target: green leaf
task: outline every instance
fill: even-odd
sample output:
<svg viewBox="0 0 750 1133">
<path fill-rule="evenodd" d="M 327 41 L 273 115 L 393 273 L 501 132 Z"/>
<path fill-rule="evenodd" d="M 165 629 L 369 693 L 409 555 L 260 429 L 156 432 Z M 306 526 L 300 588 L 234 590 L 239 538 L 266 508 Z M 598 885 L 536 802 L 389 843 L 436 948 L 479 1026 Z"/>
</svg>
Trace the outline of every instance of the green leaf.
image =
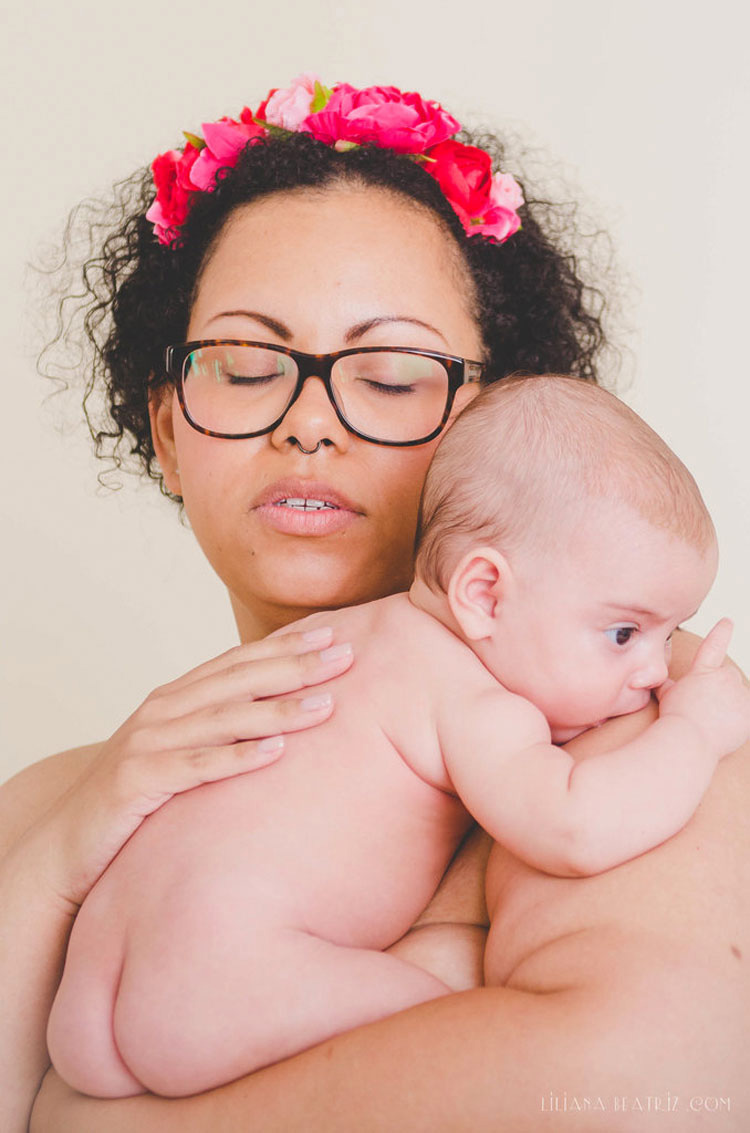
<svg viewBox="0 0 750 1133">
<path fill-rule="evenodd" d="M 270 123 L 254 116 L 252 121 L 266 130 L 271 137 L 288 138 L 292 136 L 293 132 L 282 127 Z"/>
<path fill-rule="evenodd" d="M 206 144 L 203 139 L 196 135 L 186 131 L 183 131 L 183 136 L 186 138 L 187 142 L 199 150 L 204 149 Z"/>
<path fill-rule="evenodd" d="M 320 111 L 325 107 L 332 96 L 333 92 L 330 88 L 325 87 L 319 80 L 316 80 L 314 86 L 314 95 L 310 107 L 310 113 L 316 113 Z"/>
</svg>

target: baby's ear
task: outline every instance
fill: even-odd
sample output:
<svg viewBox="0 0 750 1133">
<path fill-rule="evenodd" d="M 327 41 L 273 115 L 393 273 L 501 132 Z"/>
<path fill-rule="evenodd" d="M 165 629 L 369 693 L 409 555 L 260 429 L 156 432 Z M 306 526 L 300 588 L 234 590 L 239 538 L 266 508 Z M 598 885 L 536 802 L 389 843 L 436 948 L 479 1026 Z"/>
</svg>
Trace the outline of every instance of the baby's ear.
<svg viewBox="0 0 750 1133">
<path fill-rule="evenodd" d="M 510 579 L 510 566 L 505 556 L 494 547 L 482 546 L 471 550 L 464 555 L 453 570 L 448 587 L 448 600 L 452 613 L 467 639 L 477 641 L 490 637 Z"/>
</svg>

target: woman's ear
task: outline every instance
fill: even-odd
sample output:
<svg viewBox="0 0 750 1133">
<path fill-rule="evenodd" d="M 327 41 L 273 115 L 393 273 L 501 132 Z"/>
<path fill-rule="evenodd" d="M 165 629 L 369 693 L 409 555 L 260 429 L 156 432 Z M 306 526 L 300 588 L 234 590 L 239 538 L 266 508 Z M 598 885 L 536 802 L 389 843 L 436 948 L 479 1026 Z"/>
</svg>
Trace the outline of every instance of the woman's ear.
<svg viewBox="0 0 750 1133">
<path fill-rule="evenodd" d="M 471 550 L 464 555 L 452 572 L 448 587 L 448 599 L 451 610 L 463 633 L 471 641 L 479 641 L 492 636 L 497 618 L 511 578 L 509 563 L 505 556 L 494 547 L 482 546 Z"/>
<path fill-rule="evenodd" d="M 175 392 L 173 386 L 167 385 L 151 390 L 149 394 L 149 413 L 154 450 L 167 488 L 173 495 L 181 495 L 181 486 L 176 451 L 173 422 L 173 403 Z"/>
</svg>

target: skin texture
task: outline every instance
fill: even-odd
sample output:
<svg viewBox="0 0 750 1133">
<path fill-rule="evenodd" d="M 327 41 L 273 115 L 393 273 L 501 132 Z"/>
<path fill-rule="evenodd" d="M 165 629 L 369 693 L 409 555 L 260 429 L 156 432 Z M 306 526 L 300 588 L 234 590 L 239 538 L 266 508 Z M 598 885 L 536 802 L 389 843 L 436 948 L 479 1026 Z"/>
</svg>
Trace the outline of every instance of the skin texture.
<svg viewBox="0 0 750 1133">
<path fill-rule="evenodd" d="M 456 633 L 437 619 L 419 608 L 420 582 L 410 592 L 305 620 L 309 628 L 327 618 L 338 636 L 352 640 L 358 663 L 326 686 L 337 702 L 336 714 L 321 727 L 288 739 L 286 757 L 261 774 L 214 785 L 172 801 L 147 820 L 90 893 L 76 921 L 47 1035 L 53 1064 L 69 1083 L 94 1096 L 127 1096 L 147 1090 L 170 1097 L 202 1092 L 345 1031 L 449 991 L 421 969 L 379 951 L 406 933 L 431 894 L 467 828 L 467 817 L 455 795 L 500 843 L 545 872 L 576 876 L 619 864 L 676 833 L 696 808 L 718 760 L 750 733 L 750 694 L 735 671 L 721 667 L 725 651 L 715 632 L 704 642 L 689 673 L 663 695 L 659 722 L 624 747 L 579 765 L 551 742 L 548 724 L 533 703 L 505 690 Z M 595 506 L 589 527 L 589 550 L 601 552 L 588 564 L 572 551 L 547 572 L 577 582 L 579 602 L 566 592 L 546 608 L 543 590 L 535 607 L 539 678 L 528 694 L 550 695 L 566 665 L 579 676 L 594 723 L 666 678 L 665 647 L 681 614 L 701 601 L 713 575 L 716 559 L 648 525 L 638 514 L 613 506 L 611 515 Z M 519 652 L 524 642 L 509 635 L 500 608 L 518 601 L 506 576 L 503 591 L 459 569 L 465 584 L 459 617 L 483 624 L 496 659 Z M 622 587 L 638 604 L 639 614 L 618 602 L 618 616 L 639 618 L 644 650 L 613 643 L 600 611 Z M 617 536 L 628 550 L 612 565 L 604 553 Z M 460 720 L 452 704 L 452 688 L 461 688 Z M 649 660 L 659 645 L 661 668 Z"/>
<path fill-rule="evenodd" d="M 647 1097 L 658 1097 L 662 1106 L 677 1097 L 680 1133 L 705 1130 L 707 1114 L 690 1106 L 694 1097 L 730 1098 L 711 1126 L 725 1133 L 744 1133 L 750 1111 L 744 1059 L 750 1003 L 748 908 L 750 844 L 746 815 L 750 797 L 750 750 L 723 760 L 701 807 L 683 832 L 658 849 L 595 878 L 570 880 L 542 876 L 503 851 L 494 851 L 487 889 L 495 924 L 486 959 L 488 977 L 504 983 L 427 1004 L 340 1037 L 274 1067 L 197 1098 L 172 1101 L 147 1097 L 104 1103 L 76 1095 L 50 1074 L 37 1104 L 31 1132 L 166 1131 L 233 1130 L 244 1123 L 261 1130 L 371 1131 L 493 1128 L 504 1133 L 538 1133 L 543 1097 L 602 1097 L 607 1112 L 567 1113 L 566 1127 L 580 1133 L 652 1130 L 655 1116 L 645 1111 Z M 488 843 L 474 839 L 464 848 L 412 938 L 411 954 L 445 957 L 450 922 L 481 925 L 486 917 L 482 883 Z M 568 746 L 580 759 L 623 741 L 656 714 L 648 708 L 635 716 L 618 718 Z M 680 675 L 695 651 L 696 639 L 681 633 L 675 639 L 670 673 Z M 633 1112 L 633 1101 L 641 1097 L 644 1112 Z"/>
<path fill-rule="evenodd" d="M 287 1130 L 479 1129 L 538 1132 L 541 1096 L 552 1090 L 606 1095 L 606 1130 L 653 1128 L 653 1121 L 612 1112 L 612 1096 L 671 1092 L 683 1098 L 680 1133 L 706 1128 L 705 1115 L 688 1110 L 690 1093 L 732 1097 L 731 1114 L 714 1128 L 743 1131 L 750 1123 L 744 1056 L 750 1007 L 748 956 L 750 757 L 746 752 L 724 759 L 698 813 L 681 834 L 657 850 L 598 878 L 576 881 L 544 877 L 505 854 L 494 854 L 488 892 L 495 923 L 486 965 L 494 985 L 443 998 L 332 1040 L 288 1061 L 205 1095 L 173 1102 L 146 1096 L 119 1102 L 101 1102 L 75 1095 L 49 1073 L 35 1106 L 31 1133 L 50 1131 Z M 156 692 L 106 743 L 57 756 L 26 771 L 2 791 L 2 862 L 0 897 L 9 931 L 0 940 L 3 1011 L 0 1062 L 8 1076 L 2 1095 L 4 1126 L 21 1131 L 45 1065 L 44 1027 L 76 905 L 142 816 L 233 754 L 225 735 L 207 735 L 207 718 L 226 718 L 231 705 L 234 741 L 283 732 L 283 720 L 303 727 L 295 704 L 283 716 L 262 699 L 273 691 L 288 693 L 325 676 L 314 662 L 282 657 L 270 680 L 267 660 L 248 647 Z M 316 478 L 333 477 L 344 456 L 391 548 L 376 587 L 397 589 L 408 568 L 401 556 L 413 533 L 403 511 L 400 532 L 390 531 L 391 511 L 376 474 L 386 458 L 373 445 L 369 455 L 339 435 L 313 380 L 306 386 L 307 414 L 263 447 L 235 441 L 220 449 L 186 429 L 167 398 L 154 408 L 155 440 L 170 488 L 182 492 L 197 535 L 231 591 L 241 635 L 247 641 L 331 599 L 335 566 L 339 604 L 374 596 L 363 558 L 299 549 L 292 588 L 277 558 L 265 582 L 257 574 L 246 529 L 257 467 L 262 476 L 277 476 L 281 453 L 298 473 L 291 436 L 306 423 L 303 445 L 329 440 L 311 460 Z M 435 324 L 451 352 L 477 358 L 480 347 L 453 259 L 438 226 L 420 227 L 411 206 L 391 213 L 391 229 L 356 226 L 336 265 L 328 259 L 329 244 L 317 248 L 326 271 L 299 252 L 324 202 L 317 198 L 303 230 L 293 229 L 288 199 L 273 231 L 267 218 L 268 253 L 257 286 L 272 272 L 279 286 L 271 316 L 285 322 L 301 350 L 336 350 L 357 320 L 405 314 Z M 476 984 L 487 918 L 483 882 L 489 842 L 477 836 L 466 843 L 418 926 L 396 949 L 467 989 Z M 652 717 L 650 707 L 573 741 L 578 755 L 600 752 Z M 411 326 L 389 326 L 380 342 L 445 349 L 433 336 Z M 669 672 L 684 672 L 696 644 L 676 634 Z M 420 482 L 428 458 L 415 449 L 399 472 Z M 568 1129 L 602 1129 L 601 1115 L 571 1114 Z M 368 292 L 356 291 L 357 272 L 373 264 Z M 190 685 L 204 707 L 190 714 L 183 701 Z M 330 220 L 327 231 L 334 244 L 341 229 Z M 419 305 L 424 286 L 439 290 Z M 385 295 L 384 277 L 399 289 Z"/>
</svg>

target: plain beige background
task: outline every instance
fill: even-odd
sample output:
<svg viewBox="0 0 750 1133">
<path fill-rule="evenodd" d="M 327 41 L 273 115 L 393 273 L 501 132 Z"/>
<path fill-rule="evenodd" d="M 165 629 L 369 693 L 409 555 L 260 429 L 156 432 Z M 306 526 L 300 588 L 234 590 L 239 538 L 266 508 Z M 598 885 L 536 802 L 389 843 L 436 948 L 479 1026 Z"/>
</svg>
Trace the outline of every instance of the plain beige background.
<svg viewBox="0 0 750 1133">
<path fill-rule="evenodd" d="M 3 692 L 0 777 L 51 751 L 108 736 L 152 688 L 235 643 L 228 602 L 173 508 L 152 487 L 126 477 L 119 493 L 100 489 L 74 396 L 43 403 L 49 389 L 34 371 L 40 319 L 46 306 L 26 265 L 58 238 L 68 209 L 180 141 L 180 131 L 258 102 L 271 86 L 285 85 L 302 70 L 315 69 L 326 82 L 391 83 L 439 100 L 465 123 L 508 127 L 542 150 L 612 235 L 628 295 L 621 335 L 628 348 L 620 390 L 691 466 L 715 518 L 722 550 L 721 576 L 694 625 L 701 632 L 724 612 L 737 619 L 734 656 L 750 668 L 748 429 L 748 156 L 748 18 L 735 0 L 717 0 L 699 14 L 679 2 L 583 0 L 441 4 L 384 0 L 372 5 L 279 0 L 265 6 L 223 2 L 168 4 L 163 0 L 134 0 L 114 8 L 97 0 L 30 0 L 5 15 L 0 72 L 3 87 L 2 454 L 2 599 Z"/>
</svg>

